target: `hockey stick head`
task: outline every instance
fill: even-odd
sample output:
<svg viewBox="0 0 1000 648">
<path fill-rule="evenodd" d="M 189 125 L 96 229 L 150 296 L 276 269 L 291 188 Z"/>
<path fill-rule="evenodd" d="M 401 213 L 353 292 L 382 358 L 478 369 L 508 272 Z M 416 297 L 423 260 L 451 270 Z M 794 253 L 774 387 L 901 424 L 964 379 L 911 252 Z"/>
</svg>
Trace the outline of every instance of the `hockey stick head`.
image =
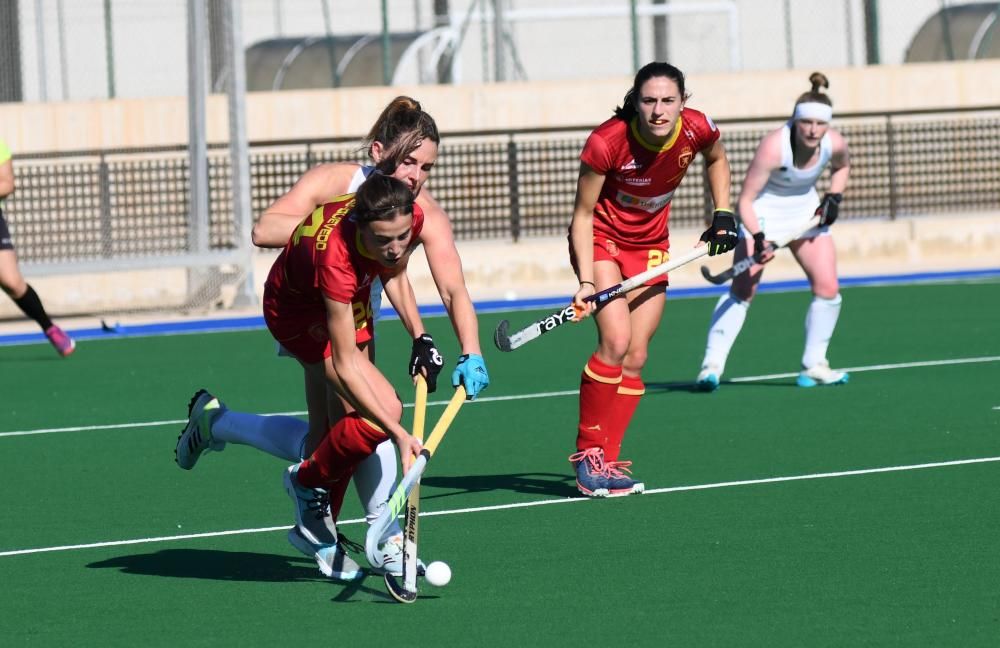
<svg viewBox="0 0 1000 648">
<path fill-rule="evenodd" d="M 409 494 L 423 472 L 430 454 L 425 451 L 415 461 L 381 510 L 377 518 L 371 524 L 366 534 L 365 545 L 365 552 L 367 560 L 372 567 L 379 569 L 384 566 L 384 555 L 379 549 L 380 540 L 404 509 Z"/>
<path fill-rule="evenodd" d="M 505 319 L 500 321 L 495 330 L 494 335 L 494 341 L 497 348 L 502 352 L 508 352 L 512 351 L 509 335 L 509 321 Z"/>
<path fill-rule="evenodd" d="M 732 269 L 728 269 L 717 275 L 713 275 L 708 267 L 703 265 L 701 268 L 701 273 L 706 280 L 715 285 L 723 285 L 732 278 L 734 273 Z"/>
<path fill-rule="evenodd" d="M 400 584 L 396 577 L 388 573 L 384 573 L 384 579 L 386 588 L 390 595 L 397 601 L 401 603 L 411 603 L 417 600 L 417 591 L 410 591 Z"/>
</svg>

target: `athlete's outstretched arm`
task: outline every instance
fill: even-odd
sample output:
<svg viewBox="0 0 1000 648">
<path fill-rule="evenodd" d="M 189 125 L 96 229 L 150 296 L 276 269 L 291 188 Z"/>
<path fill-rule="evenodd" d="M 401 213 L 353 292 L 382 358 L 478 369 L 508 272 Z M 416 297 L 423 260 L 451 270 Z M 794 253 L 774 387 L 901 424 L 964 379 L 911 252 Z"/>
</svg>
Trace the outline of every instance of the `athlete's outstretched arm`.
<svg viewBox="0 0 1000 648">
<path fill-rule="evenodd" d="M 412 338 L 416 338 L 425 333 L 414 293 L 404 267 L 392 277 L 384 279 L 383 286 L 387 297 L 400 318 L 404 327 Z"/>
<path fill-rule="evenodd" d="M 9 159 L 0 163 L 0 201 L 13 193 L 15 189 L 15 181 L 13 169 L 13 162 Z"/>
<path fill-rule="evenodd" d="M 327 314 L 327 325 L 331 346 L 331 364 L 327 366 L 327 375 L 339 393 L 364 416 L 376 422 L 398 446 L 405 465 L 408 452 L 419 454 L 419 443 L 414 446 L 414 440 L 394 417 L 390 416 L 383 406 L 367 376 L 378 371 L 356 344 L 354 311 L 351 304 L 338 302 L 324 297 Z"/>
<path fill-rule="evenodd" d="M 850 171 L 850 163 L 847 143 L 844 137 L 838 132 L 831 129 L 829 132 L 831 138 L 832 148 L 832 152 L 830 164 L 831 172 L 831 177 L 829 193 L 842 194 L 846 188 Z"/>
<path fill-rule="evenodd" d="M 729 161 L 724 147 L 721 140 L 716 140 L 712 145 L 701 151 L 706 163 L 708 180 L 715 210 L 731 210 L 731 171 Z"/>
<path fill-rule="evenodd" d="M 425 190 L 421 194 L 418 201 L 424 210 L 424 223 L 420 238 L 423 245 L 431 274 L 444 305 L 448 313 L 463 354 L 481 355 L 478 328 L 478 319 L 465 280 L 461 260 L 456 247 L 449 219 L 440 206 Z"/>
<path fill-rule="evenodd" d="M 781 156 L 781 131 L 780 129 L 765 136 L 761 141 L 748 168 L 737 203 L 739 215 L 743 224 L 752 235 L 761 231 L 761 227 L 753 207 L 753 203 L 765 186 L 772 171 L 780 166 Z"/>
<path fill-rule="evenodd" d="M 594 310 L 594 303 L 582 301 L 596 292 L 594 273 L 593 250 L 594 241 L 593 226 L 593 213 L 606 177 L 585 164 L 581 163 L 570 230 L 570 237 L 578 271 L 579 286 L 573 298 L 573 303 L 579 316 L 587 316 Z"/>
<path fill-rule="evenodd" d="M 339 188 L 349 186 L 350 177 L 358 167 L 353 164 L 329 163 L 320 165 L 306 172 L 289 191 L 279 198 L 263 212 L 252 230 L 252 239 L 255 246 L 266 248 L 283 248 L 297 225 L 318 206 L 342 192 Z"/>
</svg>

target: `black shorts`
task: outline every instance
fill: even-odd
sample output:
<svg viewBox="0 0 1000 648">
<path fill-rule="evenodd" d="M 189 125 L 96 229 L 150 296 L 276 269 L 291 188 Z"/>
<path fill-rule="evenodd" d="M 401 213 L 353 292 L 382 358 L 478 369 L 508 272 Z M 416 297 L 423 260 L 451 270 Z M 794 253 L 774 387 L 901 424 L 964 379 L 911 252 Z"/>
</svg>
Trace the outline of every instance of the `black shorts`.
<svg viewBox="0 0 1000 648">
<path fill-rule="evenodd" d="M 14 248 L 11 236 L 6 222 L 3 216 L 2 208 L 0 209 L 0 250 L 13 250 Z"/>
</svg>

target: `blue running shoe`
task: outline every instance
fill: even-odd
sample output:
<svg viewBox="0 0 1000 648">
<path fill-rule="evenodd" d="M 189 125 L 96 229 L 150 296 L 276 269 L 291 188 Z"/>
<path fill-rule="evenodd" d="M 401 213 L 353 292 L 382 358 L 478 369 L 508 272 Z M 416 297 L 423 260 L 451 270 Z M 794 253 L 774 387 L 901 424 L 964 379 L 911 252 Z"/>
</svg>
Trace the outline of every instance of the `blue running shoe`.
<svg viewBox="0 0 1000 648">
<path fill-rule="evenodd" d="M 589 497 L 607 497 L 609 493 L 608 479 L 605 473 L 603 448 L 594 447 L 575 453 L 569 457 L 569 461 L 575 463 L 576 471 L 576 482 L 578 490 L 583 494 Z"/>
<path fill-rule="evenodd" d="M 798 386 L 803 387 L 808 387 L 846 384 L 849 379 L 849 373 L 831 369 L 825 360 L 808 369 L 801 371 L 797 379 Z"/>
<path fill-rule="evenodd" d="M 696 388 L 700 391 L 708 392 L 712 392 L 718 389 L 720 382 L 721 370 L 717 367 L 713 365 L 706 365 L 701 370 L 697 377 L 695 384 Z"/>
<path fill-rule="evenodd" d="M 624 473 L 632 474 L 630 468 L 632 461 L 614 461 L 605 463 L 605 475 L 607 479 L 609 492 L 609 496 L 623 496 L 633 494 L 640 494 L 644 492 L 644 483 L 636 481 Z"/>
</svg>

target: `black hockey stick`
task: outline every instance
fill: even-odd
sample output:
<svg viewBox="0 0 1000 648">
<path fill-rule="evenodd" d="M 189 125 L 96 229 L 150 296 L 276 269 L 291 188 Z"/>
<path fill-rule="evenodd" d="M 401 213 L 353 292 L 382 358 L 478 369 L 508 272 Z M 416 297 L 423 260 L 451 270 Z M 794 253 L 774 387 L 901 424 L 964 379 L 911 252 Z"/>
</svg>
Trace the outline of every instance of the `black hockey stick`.
<svg viewBox="0 0 1000 648">
<path fill-rule="evenodd" d="M 498 349 L 503 352 L 509 352 L 568 322 L 576 320 L 576 315 L 573 305 L 571 304 L 515 332 L 509 333 L 509 320 L 501 320 L 494 333 L 494 341 Z M 612 299 L 642 285 L 652 279 L 684 265 L 708 253 L 708 245 L 696 247 L 686 255 L 645 271 L 586 298 L 586 301 L 595 303 L 599 309 Z"/>
<path fill-rule="evenodd" d="M 708 266 L 701 266 L 700 270 L 703 277 L 711 283 L 717 285 L 721 285 L 748 271 L 754 265 L 760 263 L 760 256 L 752 255 L 735 263 L 728 269 L 716 275 L 712 274 Z M 813 227 L 811 219 L 809 227 L 796 235 L 781 242 L 769 241 L 765 247 L 763 254 L 772 253 L 779 249 L 800 238 L 810 238 L 819 234 L 821 230 L 818 226 Z"/>
</svg>

